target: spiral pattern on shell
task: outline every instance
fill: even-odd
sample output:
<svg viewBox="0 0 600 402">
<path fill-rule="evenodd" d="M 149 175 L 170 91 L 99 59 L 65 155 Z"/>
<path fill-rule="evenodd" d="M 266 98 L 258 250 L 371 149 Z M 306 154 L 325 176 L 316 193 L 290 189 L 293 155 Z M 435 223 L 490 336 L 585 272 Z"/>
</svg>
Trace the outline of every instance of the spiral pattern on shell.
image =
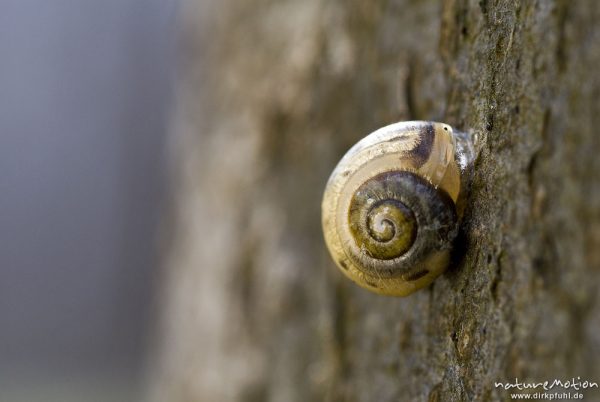
<svg viewBox="0 0 600 402">
<path fill-rule="evenodd" d="M 389 171 L 375 176 L 363 183 L 354 194 L 350 204 L 347 222 L 340 221 L 339 225 L 349 225 L 352 240 L 345 244 L 346 255 L 356 263 L 359 270 L 383 278 L 398 276 L 409 278 L 426 274 L 426 268 L 420 269 L 419 262 L 431 252 L 449 247 L 457 232 L 457 218 L 455 206 L 450 197 L 442 189 L 436 189 L 424 179 L 413 173 L 405 171 Z"/>
<path fill-rule="evenodd" d="M 427 122 L 405 122 L 385 127 L 364 138 L 347 153 L 335 169 L 328 183 L 323 200 L 323 227 L 327 246 L 337 264 L 348 277 L 360 285 L 378 293 L 393 295 L 406 295 L 428 284 L 446 269 L 450 259 L 450 249 L 457 233 L 460 213 L 456 206 L 460 193 L 462 168 L 457 161 L 459 157 L 452 128 L 444 124 Z"/>
</svg>

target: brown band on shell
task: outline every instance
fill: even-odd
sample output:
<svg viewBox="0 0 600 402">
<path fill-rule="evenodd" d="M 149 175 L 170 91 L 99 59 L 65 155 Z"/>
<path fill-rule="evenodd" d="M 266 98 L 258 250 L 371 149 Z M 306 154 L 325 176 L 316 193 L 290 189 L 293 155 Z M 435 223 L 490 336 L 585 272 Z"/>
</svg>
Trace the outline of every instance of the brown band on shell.
<svg viewBox="0 0 600 402">
<path fill-rule="evenodd" d="M 410 157 L 413 159 L 415 164 L 417 168 L 425 164 L 429 158 L 432 150 L 435 138 L 435 128 L 433 124 L 429 123 L 425 125 L 417 128 L 419 131 L 419 141 L 417 145 L 411 150 L 409 152 Z"/>
<path fill-rule="evenodd" d="M 430 272 L 426 269 L 415 272 L 413 272 L 406 274 L 402 274 L 402 278 L 407 281 L 415 281 L 425 276 Z"/>
</svg>

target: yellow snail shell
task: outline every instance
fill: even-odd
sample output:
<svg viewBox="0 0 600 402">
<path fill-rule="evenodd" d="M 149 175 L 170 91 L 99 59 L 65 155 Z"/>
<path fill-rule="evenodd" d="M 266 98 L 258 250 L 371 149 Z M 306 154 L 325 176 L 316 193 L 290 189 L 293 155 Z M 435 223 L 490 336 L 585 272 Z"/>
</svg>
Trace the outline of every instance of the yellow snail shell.
<svg viewBox="0 0 600 402">
<path fill-rule="evenodd" d="M 331 255 L 342 272 L 360 286 L 383 295 L 405 296 L 428 285 L 449 266 L 451 246 L 457 234 L 466 184 L 465 179 L 467 170 L 473 159 L 472 146 L 467 134 L 456 132 L 448 124 L 420 121 L 408 121 L 386 126 L 368 135 L 351 148 L 335 168 L 327 184 L 322 204 L 322 222 L 325 240 Z"/>
</svg>

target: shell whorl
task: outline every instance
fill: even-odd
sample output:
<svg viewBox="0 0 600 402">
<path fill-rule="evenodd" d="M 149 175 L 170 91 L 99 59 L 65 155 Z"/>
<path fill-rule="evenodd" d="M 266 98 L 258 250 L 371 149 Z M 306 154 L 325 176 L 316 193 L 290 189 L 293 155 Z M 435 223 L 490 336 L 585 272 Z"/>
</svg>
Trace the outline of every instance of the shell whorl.
<svg viewBox="0 0 600 402">
<path fill-rule="evenodd" d="M 323 228 L 327 245 L 337 264 L 345 274 L 360 285 L 379 293 L 393 295 L 406 295 L 426 285 L 446 269 L 449 261 L 449 250 L 457 232 L 459 215 L 455 205 L 461 189 L 460 169 L 457 163 L 455 142 L 451 127 L 441 123 L 423 122 L 404 122 L 382 128 L 359 141 L 342 159 L 330 177 L 323 200 Z"/>
<path fill-rule="evenodd" d="M 350 205 L 346 221 L 338 221 L 338 232 L 344 232 L 349 226 L 351 239 L 345 246 L 346 254 L 362 272 L 381 278 L 389 278 L 401 276 L 410 277 L 423 271 L 418 264 L 432 252 L 446 248 L 456 235 L 457 214 L 454 204 L 448 195 L 440 189 L 436 189 L 428 182 L 416 174 L 405 171 L 389 171 L 375 176 L 367 181 L 355 192 Z"/>
</svg>

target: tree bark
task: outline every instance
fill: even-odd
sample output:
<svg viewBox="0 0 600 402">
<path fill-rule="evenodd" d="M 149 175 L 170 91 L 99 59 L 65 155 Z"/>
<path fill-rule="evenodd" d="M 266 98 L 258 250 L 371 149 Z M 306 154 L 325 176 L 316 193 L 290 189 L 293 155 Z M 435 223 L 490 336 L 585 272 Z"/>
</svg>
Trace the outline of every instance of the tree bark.
<svg viewBox="0 0 600 402">
<path fill-rule="evenodd" d="M 183 66 L 175 124 L 176 142 L 172 211 L 167 229 L 156 370 L 151 395 L 158 401 L 507 401 L 510 392 L 495 387 L 495 382 L 533 381 L 578 378 L 600 383 L 600 301 L 598 294 L 600 271 L 600 85 L 600 6 L 593 0 L 555 1 L 263 0 L 230 0 L 209 5 L 188 3 L 184 15 Z M 478 153 L 466 214 L 457 243 L 461 258 L 431 286 L 404 299 L 370 294 L 341 276 L 325 249 L 320 226 L 320 203 L 327 177 L 346 149 L 374 129 L 401 120 L 439 120 L 478 135 Z M 598 389 L 583 391 L 587 401 L 600 398 Z"/>
</svg>

